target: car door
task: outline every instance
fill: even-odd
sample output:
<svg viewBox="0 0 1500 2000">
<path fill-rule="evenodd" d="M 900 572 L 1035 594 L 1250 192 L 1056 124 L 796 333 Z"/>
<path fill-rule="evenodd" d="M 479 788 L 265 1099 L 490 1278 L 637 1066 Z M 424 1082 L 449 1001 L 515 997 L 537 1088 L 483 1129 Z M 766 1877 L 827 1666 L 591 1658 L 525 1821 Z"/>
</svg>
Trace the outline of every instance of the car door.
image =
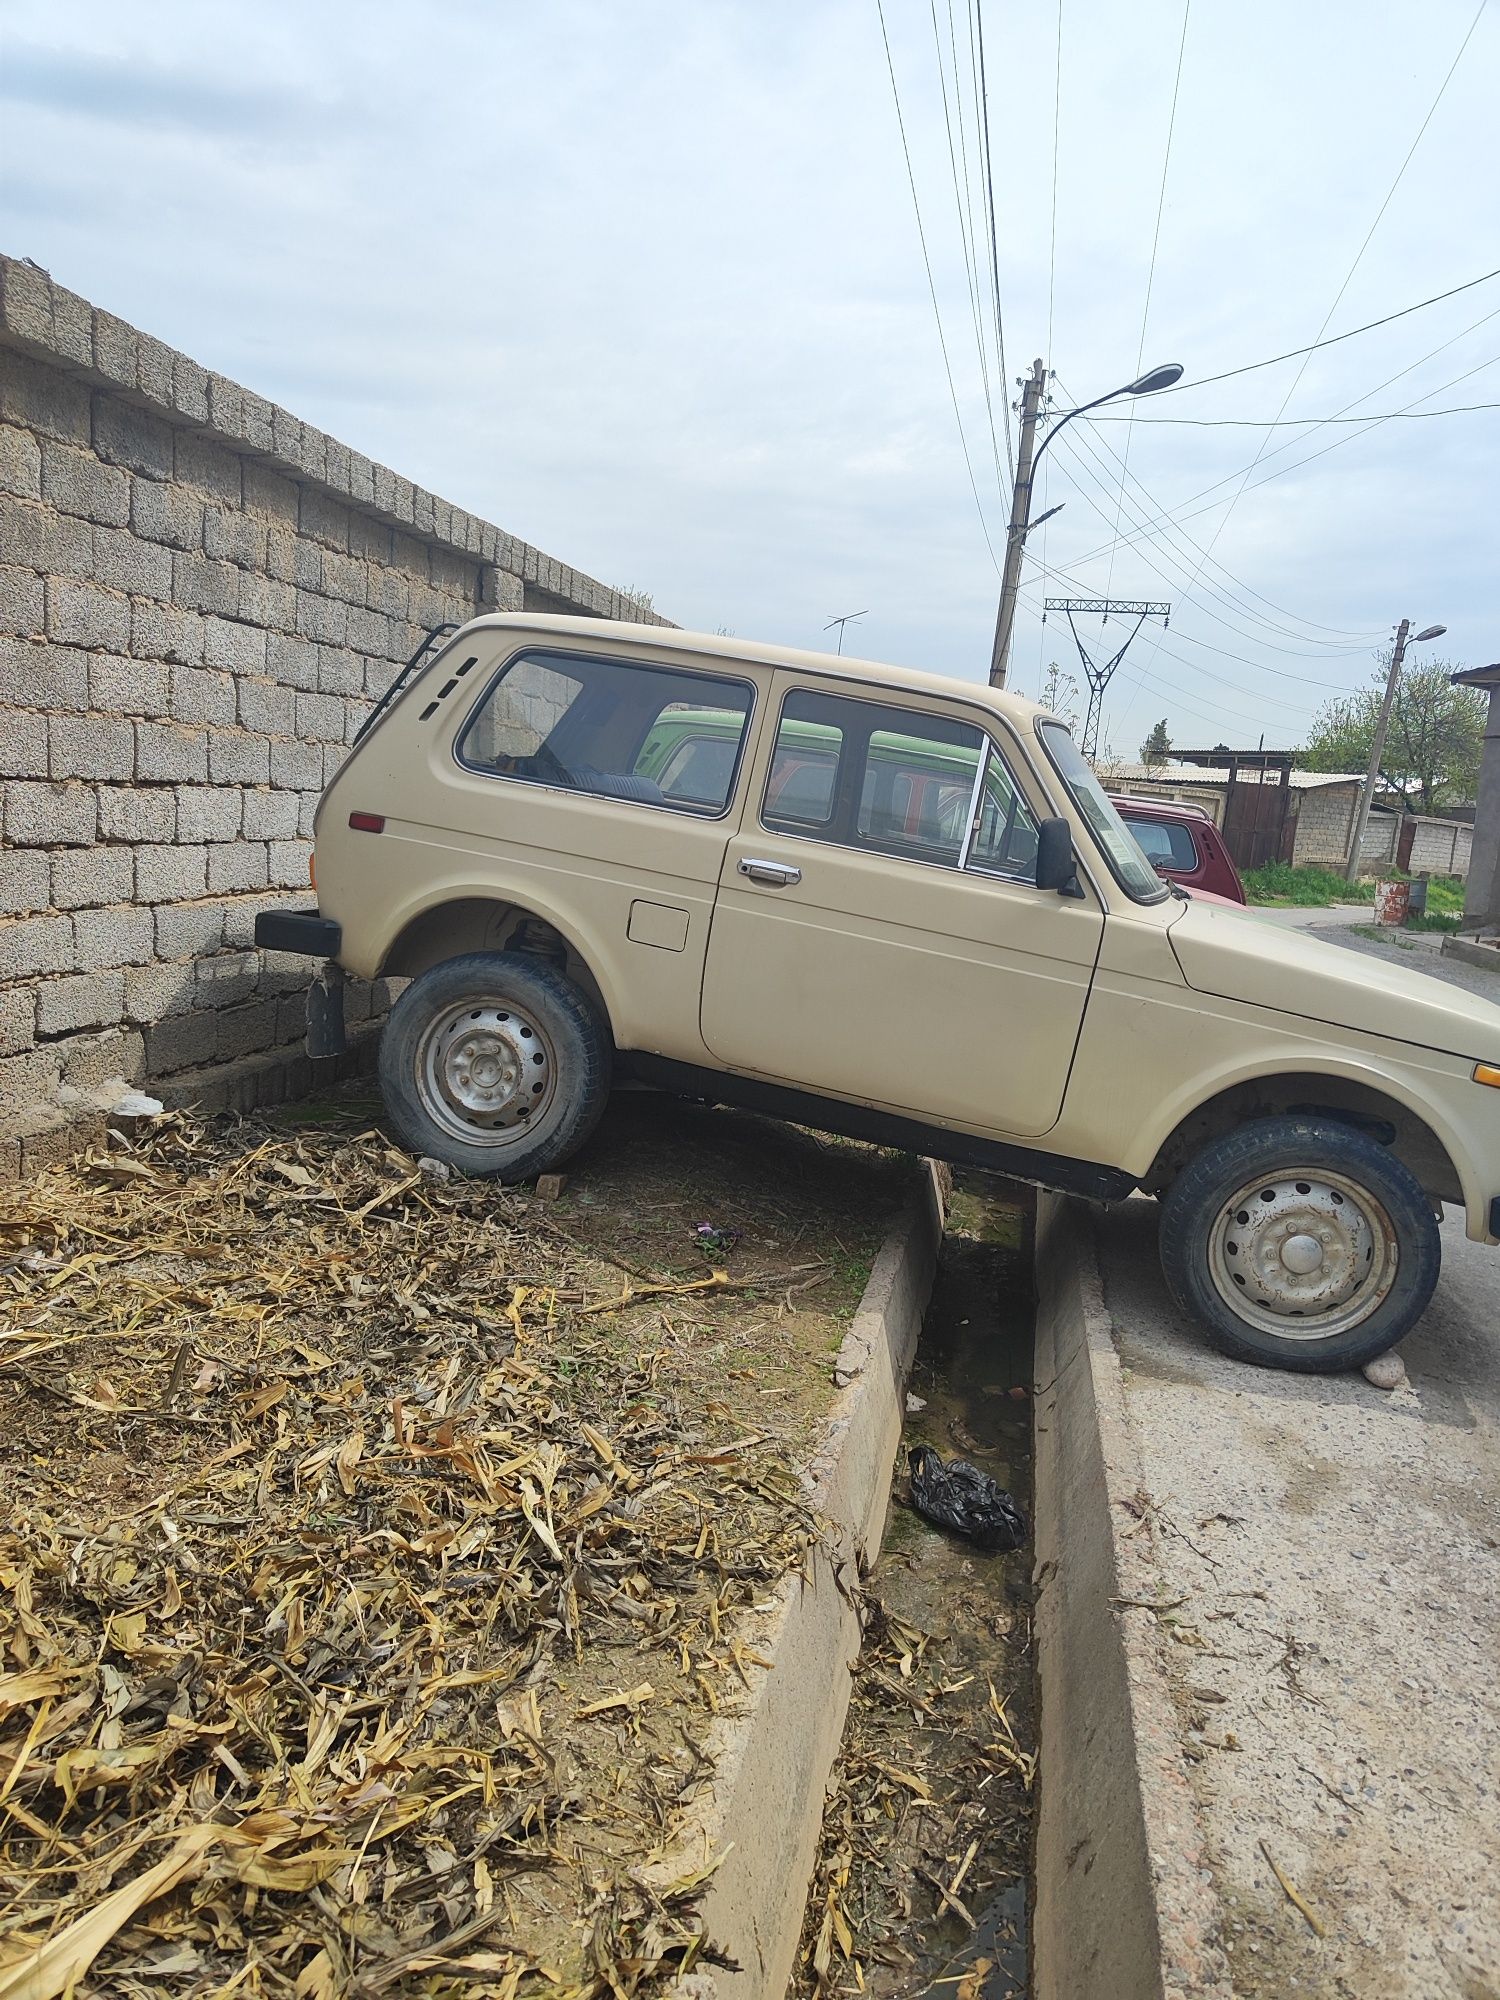
<svg viewBox="0 0 1500 2000">
<path fill-rule="evenodd" d="M 760 746 L 740 827 L 725 852 L 710 934 L 702 999 L 703 1040 L 723 1065 L 934 1122 L 1022 1136 L 1041 1135 L 1057 1121 L 1101 940 L 1104 912 L 1089 886 L 1078 900 L 1038 891 L 1034 879 L 1039 796 L 1018 780 L 1023 762 L 993 717 L 925 696 L 891 697 L 782 674 L 772 688 L 779 715 Z"/>
</svg>

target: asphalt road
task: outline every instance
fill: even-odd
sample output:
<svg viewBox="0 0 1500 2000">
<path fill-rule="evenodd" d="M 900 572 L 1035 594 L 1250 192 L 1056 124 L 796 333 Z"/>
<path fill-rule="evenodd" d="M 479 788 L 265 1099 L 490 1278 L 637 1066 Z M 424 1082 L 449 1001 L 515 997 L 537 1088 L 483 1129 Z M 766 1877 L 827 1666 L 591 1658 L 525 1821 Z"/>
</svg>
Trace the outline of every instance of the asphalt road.
<svg viewBox="0 0 1500 2000">
<path fill-rule="evenodd" d="M 1500 1251 L 1469 1243 L 1452 1213 L 1443 1225 L 1444 1269 L 1433 1305 L 1401 1349 L 1410 1380 L 1387 1394 L 1357 1376 L 1299 1377 L 1219 1358 L 1169 1302 L 1156 1264 L 1156 1204 L 1137 1198 L 1098 1216 L 1101 1262 L 1165 1601 L 1181 1597 L 1164 1650 L 1183 1705 L 1185 1764 L 1203 1816 L 1211 1870 L 1226 1906 L 1236 1996 L 1336 1995 L 1348 2000 L 1491 2000 L 1500 1994 L 1500 1300 Z M 1361 939 L 1324 923 L 1335 942 L 1500 998 L 1500 978 L 1392 942 Z M 1272 1870 L 1272 1858 L 1323 1926 L 1320 1936 Z"/>
</svg>

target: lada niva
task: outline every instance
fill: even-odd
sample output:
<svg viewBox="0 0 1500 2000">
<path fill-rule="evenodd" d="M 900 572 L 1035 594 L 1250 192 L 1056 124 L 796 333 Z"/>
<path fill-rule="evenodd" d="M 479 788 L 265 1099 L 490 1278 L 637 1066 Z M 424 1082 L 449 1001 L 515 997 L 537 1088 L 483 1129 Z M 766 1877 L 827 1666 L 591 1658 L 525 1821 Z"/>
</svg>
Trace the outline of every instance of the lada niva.
<svg viewBox="0 0 1500 2000">
<path fill-rule="evenodd" d="M 1441 1205 L 1461 1206 L 1471 1238 L 1500 1240 L 1500 1009 L 1432 979 L 1281 930 L 1244 911 L 1188 899 L 1148 863 L 1063 723 L 1030 702 L 980 684 L 672 629 L 525 614 L 493 614 L 438 639 L 401 674 L 322 797 L 314 833 L 318 910 L 263 914 L 257 942 L 335 962 L 316 986 L 321 1053 L 338 1044 L 327 1001 L 347 973 L 407 980 L 384 1028 L 379 1071 L 391 1123 L 405 1144 L 467 1173 L 519 1180 L 559 1164 L 586 1142 L 616 1077 L 749 1108 L 1106 1200 L 1147 1192 L 1161 1199 L 1160 1256 L 1170 1289 L 1222 1349 L 1249 1361 L 1309 1371 L 1357 1366 L 1396 1342 L 1425 1309 L 1438 1276 Z"/>
</svg>

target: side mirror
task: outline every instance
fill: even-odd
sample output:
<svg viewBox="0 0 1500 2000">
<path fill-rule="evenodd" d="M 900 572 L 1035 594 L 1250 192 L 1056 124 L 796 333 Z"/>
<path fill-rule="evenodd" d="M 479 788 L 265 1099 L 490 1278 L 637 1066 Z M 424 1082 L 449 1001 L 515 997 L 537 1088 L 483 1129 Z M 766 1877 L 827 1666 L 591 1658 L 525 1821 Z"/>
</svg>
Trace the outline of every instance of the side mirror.
<svg viewBox="0 0 1500 2000">
<path fill-rule="evenodd" d="M 1036 867 L 1036 882 L 1039 889 L 1054 892 L 1060 896 L 1081 899 L 1083 892 L 1078 880 L 1072 833 L 1068 821 L 1062 818 L 1051 818 L 1039 822 Z"/>
</svg>

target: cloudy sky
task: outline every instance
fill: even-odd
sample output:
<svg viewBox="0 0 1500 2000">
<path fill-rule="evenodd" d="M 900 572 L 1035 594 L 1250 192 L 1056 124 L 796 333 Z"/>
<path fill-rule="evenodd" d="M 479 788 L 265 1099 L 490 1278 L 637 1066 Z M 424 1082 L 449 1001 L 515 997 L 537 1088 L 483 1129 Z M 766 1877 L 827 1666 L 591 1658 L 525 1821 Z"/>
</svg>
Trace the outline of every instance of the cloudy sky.
<svg viewBox="0 0 1500 2000">
<path fill-rule="evenodd" d="M 0 0 L 0 246 L 435 490 L 612 583 L 643 588 L 679 623 L 813 646 L 832 615 L 864 611 L 848 650 L 980 679 L 986 674 L 1007 508 L 1005 406 L 983 266 L 978 296 L 997 443 L 992 443 L 964 247 L 970 211 L 984 247 L 968 1 L 883 0 L 890 47 L 962 427 L 954 417 L 875 0 L 360 0 L 150 0 Z M 1049 360 L 1058 411 L 1132 378 L 1139 358 L 1185 364 L 1182 390 L 1075 422 L 1048 455 L 1044 502 L 1064 509 L 1031 543 L 1011 678 L 1033 693 L 1049 659 L 1077 670 L 1066 620 L 1040 620 L 1043 592 L 1170 599 L 1171 629 L 1147 628 L 1127 654 L 1106 707 L 1106 738 L 1129 754 L 1161 714 L 1177 742 L 1296 743 L 1320 702 L 1368 677 L 1372 652 L 1401 615 L 1450 627 L 1437 652 L 1468 665 L 1500 657 L 1494 559 L 1500 411 L 1265 431 L 1244 424 L 1500 403 L 1500 277 L 1319 353 L 1195 389 L 1191 384 L 1393 313 L 1500 267 L 1500 181 L 1493 164 L 1500 7 L 1466 0 L 1189 1 L 1109 0 L 988 0 L 982 18 L 1007 376 Z M 1114 620 L 1085 634 L 1111 651 L 1125 634 Z"/>
</svg>

